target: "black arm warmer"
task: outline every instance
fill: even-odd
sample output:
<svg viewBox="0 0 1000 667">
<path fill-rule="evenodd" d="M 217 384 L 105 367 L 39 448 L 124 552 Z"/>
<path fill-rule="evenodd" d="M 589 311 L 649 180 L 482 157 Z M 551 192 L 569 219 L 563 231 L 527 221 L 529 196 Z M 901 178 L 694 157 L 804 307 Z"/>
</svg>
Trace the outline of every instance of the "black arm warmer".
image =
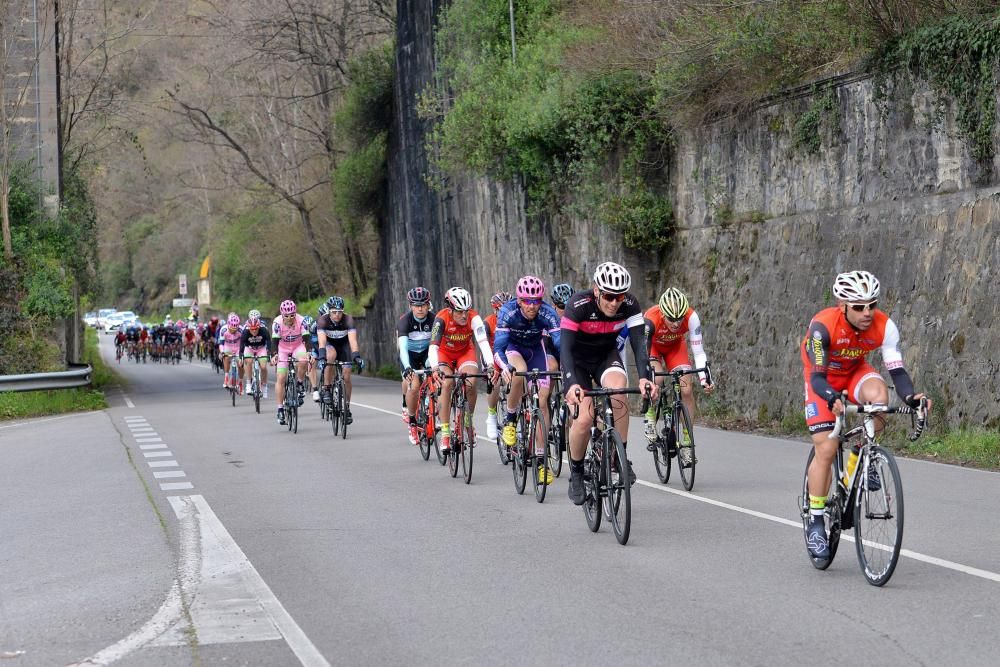
<svg viewBox="0 0 1000 667">
<path fill-rule="evenodd" d="M 912 381 L 905 368 L 896 368 L 889 371 L 894 383 L 895 389 L 899 397 L 908 405 L 915 408 L 916 401 L 907 400 L 915 393 Z"/>
</svg>

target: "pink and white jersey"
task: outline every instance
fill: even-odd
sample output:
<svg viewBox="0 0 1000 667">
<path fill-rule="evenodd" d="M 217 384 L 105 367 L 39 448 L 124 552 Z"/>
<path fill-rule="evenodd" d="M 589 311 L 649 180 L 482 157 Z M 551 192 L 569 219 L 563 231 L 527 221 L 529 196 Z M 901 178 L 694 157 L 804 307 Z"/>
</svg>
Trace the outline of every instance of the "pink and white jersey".
<svg viewBox="0 0 1000 667">
<path fill-rule="evenodd" d="M 278 338 L 280 346 L 286 346 L 297 343 L 302 342 L 303 338 L 309 335 L 303 324 L 304 319 L 302 315 L 296 313 L 295 322 L 292 326 L 286 325 L 283 318 L 276 318 L 274 328 L 274 335 Z"/>
<path fill-rule="evenodd" d="M 238 326 L 234 332 L 229 326 L 225 326 L 222 331 L 221 337 L 224 345 L 228 347 L 238 347 L 242 334 L 242 330 Z"/>
</svg>

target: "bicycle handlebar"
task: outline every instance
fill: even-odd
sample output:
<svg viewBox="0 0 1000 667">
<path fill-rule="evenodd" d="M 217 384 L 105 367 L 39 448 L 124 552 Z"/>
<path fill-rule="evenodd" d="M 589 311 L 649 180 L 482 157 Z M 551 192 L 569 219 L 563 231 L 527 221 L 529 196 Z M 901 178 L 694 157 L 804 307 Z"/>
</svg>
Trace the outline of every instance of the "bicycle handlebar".
<svg viewBox="0 0 1000 667">
<path fill-rule="evenodd" d="M 915 408 L 905 405 L 891 407 L 883 404 L 872 404 L 856 405 L 847 403 L 847 392 L 841 392 L 840 399 L 845 405 L 845 409 L 836 419 L 835 427 L 828 437 L 830 439 L 837 439 L 845 426 L 847 414 L 908 414 L 912 416 L 911 422 L 914 428 L 913 432 L 906 437 L 912 442 L 919 438 L 927 425 L 928 421 L 927 398 L 921 398 L 919 405 Z"/>
<path fill-rule="evenodd" d="M 714 384 L 711 373 L 710 364 L 706 363 L 703 368 L 699 368 L 674 371 L 653 371 L 653 377 L 676 377 L 678 380 L 685 375 L 692 374 L 696 374 L 704 372 L 706 376 L 705 383 L 710 386 Z"/>
<path fill-rule="evenodd" d="M 644 395 L 647 397 L 643 400 L 648 400 L 648 393 L 638 388 L 602 388 L 591 390 L 583 390 L 580 394 L 585 397 L 591 397 L 623 395 L 628 394 Z M 579 403 L 574 406 L 573 416 L 576 420 L 579 416 L 579 411 L 580 405 Z"/>
</svg>

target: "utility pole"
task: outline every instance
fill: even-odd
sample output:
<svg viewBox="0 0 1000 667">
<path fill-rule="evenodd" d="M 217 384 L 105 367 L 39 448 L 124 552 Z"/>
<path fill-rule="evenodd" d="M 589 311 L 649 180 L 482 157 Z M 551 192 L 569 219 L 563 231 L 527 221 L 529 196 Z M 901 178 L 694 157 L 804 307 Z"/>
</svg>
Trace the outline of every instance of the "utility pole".
<svg viewBox="0 0 1000 667">
<path fill-rule="evenodd" d="M 515 30 L 514 7 L 514 0 L 509 0 L 509 8 L 510 26 L 511 38 L 512 64 L 516 64 L 516 43 Z"/>
</svg>

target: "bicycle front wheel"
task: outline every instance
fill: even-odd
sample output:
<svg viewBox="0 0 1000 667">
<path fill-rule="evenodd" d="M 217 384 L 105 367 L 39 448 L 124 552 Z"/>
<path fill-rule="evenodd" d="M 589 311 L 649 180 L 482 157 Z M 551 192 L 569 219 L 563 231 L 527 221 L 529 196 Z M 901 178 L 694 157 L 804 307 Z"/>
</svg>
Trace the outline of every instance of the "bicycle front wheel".
<svg viewBox="0 0 1000 667">
<path fill-rule="evenodd" d="M 625 545 L 629 539 L 631 515 L 631 497 L 630 492 L 631 486 L 628 473 L 629 465 L 624 444 L 616 430 L 612 429 L 607 432 L 606 444 L 609 449 L 609 455 L 606 459 L 607 465 L 606 469 L 608 490 L 605 498 L 606 508 L 611 520 L 613 530 L 619 544 Z"/>
<path fill-rule="evenodd" d="M 475 436 L 472 427 L 470 426 L 465 428 L 465 443 L 461 451 L 462 457 L 462 465 L 464 478 L 466 485 L 471 483 L 473 464 L 473 458 L 475 447 Z"/>
<path fill-rule="evenodd" d="M 454 478 L 457 477 L 459 463 L 458 459 L 462 444 L 464 411 L 453 407 L 451 423 L 454 429 L 451 440 L 451 452 L 448 457 L 448 467 L 450 475 Z M 459 426 L 455 427 L 456 423 Z"/>
<path fill-rule="evenodd" d="M 542 431 L 541 412 L 536 410 L 532 419 L 531 435 L 529 439 L 528 450 L 530 456 L 533 487 L 536 501 L 540 503 L 544 502 L 547 490 L 547 482 L 551 474 L 550 460 L 549 453 L 550 449 L 546 431 Z M 540 441 L 543 446 L 543 452 L 539 456 L 537 448 Z"/>
<path fill-rule="evenodd" d="M 527 452 L 525 448 L 525 441 L 528 437 L 526 431 L 524 421 L 524 416 L 526 412 L 522 410 L 517 419 L 516 426 L 517 431 L 516 436 L 516 443 L 511 450 L 511 467 L 516 491 L 519 495 L 523 493 L 526 486 L 528 461 L 527 458 Z"/>
<path fill-rule="evenodd" d="M 602 519 L 601 499 L 600 490 L 604 473 L 604 462 L 598 453 L 592 451 L 585 460 L 584 467 L 584 482 L 585 498 L 583 509 L 588 526 L 592 532 L 598 532 Z M 595 443 L 594 448 L 600 446 Z"/>
<path fill-rule="evenodd" d="M 695 479 L 695 466 L 697 462 L 693 432 L 690 416 L 686 407 L 683 403 L 678 403 L 675 409 L 674 435 L 678 453 L 678 467 L 684 489 L 688 491 L 692 490 Z"/>
<path fill-rule="evenodd" d="M 342 439 L 346 439 L 347 435 L 347 425 L 346 414 L 348 409 L 346 395 L 346 389 L 341 383 L 337 383 L 339 387 L 338 396 L 339 403 L 338 410 L 340 414 L 341 424 L 340 426 Z"/>
<path fill-rule="evenodd" d="M 675 437 L 673 428 L 667 428 L 667 417 L 658 406 L 656 418 L 654 422 L 656 435 L 653 452 L 654 464 L 658 478 L 662 484 L 666 484 L 669 480 L 671 473 L 671 456 L 676 453 L 675 446 Z"/>
<path fill-rule="evenodd" d="M 854 532 L 859 563 L 866 579 L 872 586 L 882 586 L 890 579 L 898 562 L 902 541 L 904 521 L 903 489 L 897 464 L 891 451 L 879 446 L 872 446 L 869 451 L 867 465 L 857 476 L 854 507 Z"/>
<path fill-rule="evenodd" d="M 328 407 L 328 414 L 331 421 L 331 427 L 335 438 L 339 434 L 341 415 L 339 408 L 339 387 L 335 382 L 331 389 L 331 403 Z"/>
<path fill-rule="evenodd" d="M 553 405 L 554 409 L 550 410 L 551 420 L 549 431 L 550 436 L 548 445 L 549 463 L 553 476 L 557 478 L 561 475 L 563 463 L 562 454 L 566 447 L 566 419 L 568 410 L 561 401 L 555 401 Z"/>
</svg>

